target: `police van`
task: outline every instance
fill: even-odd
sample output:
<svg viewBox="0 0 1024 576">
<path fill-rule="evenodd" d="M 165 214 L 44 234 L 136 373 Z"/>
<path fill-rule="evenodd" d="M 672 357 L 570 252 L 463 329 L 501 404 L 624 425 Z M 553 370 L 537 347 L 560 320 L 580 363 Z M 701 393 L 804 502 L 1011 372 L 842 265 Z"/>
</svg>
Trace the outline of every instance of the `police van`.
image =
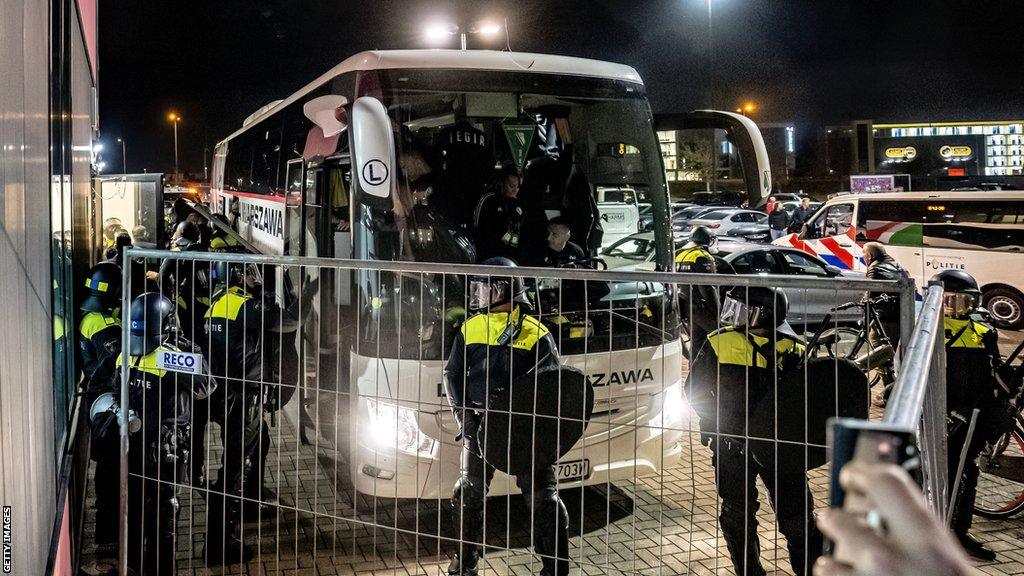
<svg viewBox="0 0 1024 576">
<path fill-rule="evenodd" d="M 628 190 L 651 204 L 658 268 L 672 270 L 673 253 L 667 184 L 653 118 L 641 78 L 632 67 L 578 58 L 496 51 L 402 50 L 365 52 L 348 58 L 297 92 L 256 112 L 215 148 L 211 187 L 213 210 L 237 213 L 240 233 L 264 253 L 375 261 L 403 261 L 415 272 L 417 262 L 473 264 L 478 261 L 473 248 L 472 209 L 482 194 L 493 190 L 501 167 L 516 166 L 524 175 L 522 196 L 530 186 L 545 193 L 543 208 L 569 218 L 598 204 L 568 195 L 567 189 L 600 191 L 604 200 Z M 455 274 L 401 273 L 321 268 L 317 308 L 319 333 L 305 335 L 306 351 L 319 350 L 316 386 L 348 401 L 347 458 L 356 490 L 376 496 L 407 498 L 447 497 L 459 473 L 458 426 L 444 398 L 442 371 L 447 349 L 464 313 L 464 286 Z M 681 350 L 675 306 L 662 290 L 639 294 L 634 283 L 608 283 L 608 294 L 633 290 L 603 311 L 571 306 L 570 295 L 539 317 L 556 336 L 562 361 L 583 371 L 596 389 L 595 414 L 582 440 L 556 466 L 562 485 L 601 484 L 656 473 L 679 449 L 685 411 L 681 391 Z M 664 130 L 714 127 L 726 131 L 740 149 L 753 205 L 770 193 L 767 153 L 756 126 L 744 116 L 723 112 L 704 111 L 664 118 Z M 516 486 L 498 473 L 491 493 L 512 493 Z M 408 177 L 425 170 L 418 157 L 430 164 L 429 188 Z M 621 220 L 636 230 L 635 197 L 632 212 Z M 333 385 L 328 373 L 334 366 L 340 374 Z M 563 178 L 574 178 L 580 186 L 564 186 Z"/>
<path fill-rule="evenodd" d="M 775 244 L 796 247 L 821 257 L 841 269 L 865 270 L 861 247 L 865 242 L 874 241 L 886 245 L 888 252 L 912 275 L 920 288 L 935 274 L 948 269 L 963 270 L 975 277 L 982 289 L 984 305 L 998 326 L 1017 329 L 1024 324 L 1024 192 L 1004 191 L 946 191 L 941 192 L 877 193 L 836 196 L 825 203 L 799 232 L 776 240 Z"/>
</svg>

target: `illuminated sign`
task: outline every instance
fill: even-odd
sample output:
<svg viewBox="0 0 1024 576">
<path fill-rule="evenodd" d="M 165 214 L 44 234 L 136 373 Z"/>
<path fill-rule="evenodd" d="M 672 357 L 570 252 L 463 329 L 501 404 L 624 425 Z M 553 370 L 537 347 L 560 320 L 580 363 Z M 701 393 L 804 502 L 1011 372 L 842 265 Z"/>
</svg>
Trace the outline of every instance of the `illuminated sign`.
<svg viewBox="0 0 1024 576">
<path fill-rule="evenodd" d="M 940 147 L 939 152 L 940 156 L 945 159 L 952 160 L 968 158 L 973 155 L 973 150 L 970 146 L 964 145 L 957 145 L 953 146 L 948 145 Z"/>
<path fill-rule="evenodd" d="M 891 147 L 884 150 L 885 157 L 891 160 L 898 161 L 909 161 L 915 159 L 918 151 L 912 146 L 907 146 L 903 147 Z"/>
</svg>

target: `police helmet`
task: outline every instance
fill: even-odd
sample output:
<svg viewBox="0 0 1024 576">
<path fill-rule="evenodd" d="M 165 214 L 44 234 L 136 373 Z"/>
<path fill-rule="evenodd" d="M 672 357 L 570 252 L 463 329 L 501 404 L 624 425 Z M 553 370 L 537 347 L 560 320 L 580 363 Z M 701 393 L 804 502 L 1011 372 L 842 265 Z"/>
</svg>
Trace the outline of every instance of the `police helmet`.
<svg viewBox="0 0 1024 576">
<path fill-rule="evenodd" d="M 784 292 L 768 287 L 733 287 L 726 295 L 721 308 L 721 322 L 725 325 L 741 328 L 758 329 L 771 329 L 787 326 L 786 321 L 788 310 L 788 300 Z"/>
<path fill-rule="evenodd" d="M 945 315 L 953 317 L 965 317 L 976 311 L 981 303 L 982 295 L 977 282 L 971 275 L 961 270 L 945 270 L 936 274 L 931 278 L 931 282 L 941 282 L 944 287 L 943 305 Z"/>
<path fill-rule="evenodd" d="M 90 409 L 90 420 L 95 434 L 99 431 L 106 432 L 116 434 L 117 418 L 119 411 L 119 402 L 117 396 L 114 392 L 106 392 L 101 394 L 94 400 Z M 130 410 L 128 418 L 129 433 L 137 433 L 141 428 L 141 421 L 134 412 Z"/>
<path fill-rule="evenodd" d="M 142 356 L 150 353 L 159 346 L 169 328 L 173 307 L 171 301 L 157 292 L 148 292 L 137 297 L 132 301 L 130 309 L 129 344 L 129 353 L 133 356 Z"/>
<path fill-rule="evenodd" d="M 201 237 L 201 233 L 199 227 L 194 223 L 188 220 L 178 223 L 172 237 L 171 248 L 181 250 L 186 248 L 190 245 L 199 241 Z"/>
<path fill-rule="evenodd" d="M 234 286 L 242 286 L 244 282 L 245 272 L 245 265 L 237 262 L 217 261 L 211 269 L 211 280 L 214 287 L 223 286 L 229 287 Z"/>
<path fill-rule="evenodd" d="M 700 246 L 710 249 L 712 248 L 716 241 L 716 235 L 711 229 L 705 226 L 696 226 L 691 232 L 687 243 L 684 247 L 684 249 L 688 249 Z"/>
<path fill-rule="evenodd" d="M 526 290 L 525 285 L 521 277 L 513 276 L 507 277 L 486 275 L 488 276 L 471 276 L 469 280 L 469 309 L 474 310 L 480 310 L 513 302 L 525 304 L 530 304 L 525 294 Z M 492 257 L 485 260 L 480 264 L 487 266 L 497 266 L 513 268 L 517 266 L 515 262 L 505 257 Z"/>
<path fill-rule="evenodd" d="M 91 269 L 85 283 L 86 297 L 81 306 L 81 310 L 88 312 L 99 312 L 111 309 L 116 306 L 121 296 L 122 280 L 121 270 L 119 266 L 111 262 L 100 262 Z"/>
</svg>

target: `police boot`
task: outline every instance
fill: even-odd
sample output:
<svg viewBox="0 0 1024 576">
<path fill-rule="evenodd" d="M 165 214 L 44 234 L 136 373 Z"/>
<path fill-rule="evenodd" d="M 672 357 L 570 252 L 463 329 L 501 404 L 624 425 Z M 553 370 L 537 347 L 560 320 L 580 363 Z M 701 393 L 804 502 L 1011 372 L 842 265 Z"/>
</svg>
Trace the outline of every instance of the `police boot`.
<svg viewBox="0 0 1024 576">
<path fill-rule="evenodd" d="M 206 541 L 203 553 L 207 566 L 214 566 L 229 565 L 248 562 L 254 555 L 253 549 L 240 540 L 234 533 L 238 523 L 239 505 L 237 497 L 230 497 L 225 501 L 224 495 L 220 492 L 220 486 L 211 487 L 207 502 L 207 526 Z"/>
<path fill-rule="evenodd" d="M 734 568 L 737 574 L 748 576 L 766 576 L 767 574 L 760 561 L 760 545 L 755 526 L 743 526 L 746 521 L 743 509 L 730 508 L 723 504 L 720 516 L 720 524 Z"/>
<path fill-rule="evenodd" d="M 476 576 L 478 573 L 478 566 L 480 555 L 479 547 L 468 545 L 461 545 L 461 553 L 455 554 L 452 559 L 447 569 L 449 576 Z"/>
<path fill-rule="evenodd" d="M 956 534 L 961 545 L 969 555 L 981 561 L 989 562 L 996 559 L 996 552 L 986 546 L 969 533 Z"/>
<path fill-rule="evenodd" d="M 555 506 L 540 507 L 536 508 L 534 547 L 537 554 L 541 556 L 542 567 L 541 576 L 568 576 L 569 572 L 568 529 L 568 514 L 566 508 L 557 495 L 553 495 Z"/>
</svg>

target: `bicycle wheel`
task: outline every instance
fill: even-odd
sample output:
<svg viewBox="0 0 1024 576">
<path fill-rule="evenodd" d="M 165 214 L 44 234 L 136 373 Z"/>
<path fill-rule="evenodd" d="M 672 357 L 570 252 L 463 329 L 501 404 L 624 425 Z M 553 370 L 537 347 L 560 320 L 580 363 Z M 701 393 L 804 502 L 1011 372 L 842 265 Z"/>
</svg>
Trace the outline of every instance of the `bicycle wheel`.
<svg viewBox="0 0 1024 576">
<path fill-rule="evenodd" d="M 978 492 L 974 509 L 977 514 L 986 518 L 999 519 L 1009 518 L 1024 510 L 1024 432 L 1020 428 L 1016 428 L 982 454 L 979 460 L 980 475 L 977 488 Z"/>
<path fill-rule="evenodd" d="M 847 327 L 838 327 L 824 330 L 821 335 L 818 343 L 813 351 L 813 357 L 849 358 L 860 337 L 860 331 Z"/>
</svg>

